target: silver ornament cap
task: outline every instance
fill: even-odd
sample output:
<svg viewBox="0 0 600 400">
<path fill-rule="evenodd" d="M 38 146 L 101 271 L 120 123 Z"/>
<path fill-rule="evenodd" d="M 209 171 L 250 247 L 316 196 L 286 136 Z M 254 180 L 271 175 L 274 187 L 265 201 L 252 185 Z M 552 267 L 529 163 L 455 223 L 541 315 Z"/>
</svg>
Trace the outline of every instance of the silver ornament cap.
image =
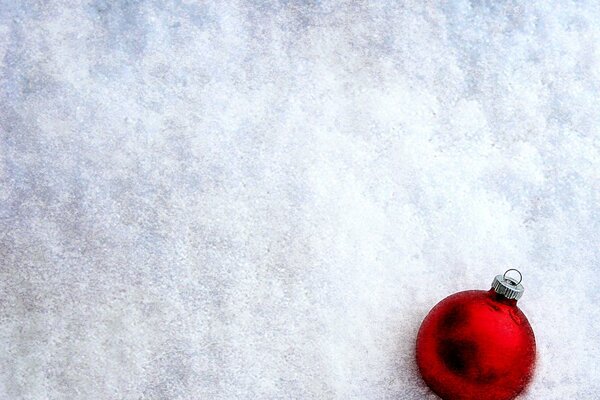
<svg viewBox="0 0 600 400">
<path fill-rule="evenodd" d="M 521 283 L 522 279 L 522 274 L 518 270 L 514 269 L 509 269 L 502 275 L 497 275 L 494 279 L 492 283 L 492 287 L 496 293 L 500 294 L 509 299 L 513 299 L 518 300 L 522 297 L 524 291 L 524 287 Z M 507 274 L 512 271 L 515 271 L 520 277 L 517 279 L 507 276 Z"/>
</svg>

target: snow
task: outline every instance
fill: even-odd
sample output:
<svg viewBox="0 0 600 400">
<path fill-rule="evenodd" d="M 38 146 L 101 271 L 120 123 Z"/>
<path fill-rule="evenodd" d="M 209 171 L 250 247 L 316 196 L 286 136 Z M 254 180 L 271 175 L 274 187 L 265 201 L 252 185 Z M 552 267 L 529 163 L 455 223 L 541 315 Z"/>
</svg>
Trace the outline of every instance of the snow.
<svg viewBox="0 0 600 400">
<path fill-rule="evenodd" d="M 457 290 L 488 289 L 494 276 L 513 266 L 523 271 L 525 292 L 519 303 L 535 330 L 539 357 L 535 379 L 520 399 L 600 399 L 600 283 L 600 112 L 600 7 L 595 1 L 486 2 L 288 1 L 94 0 L 12 1 L 0 1 L 0 375 L 0 399 L 435 399 L 419 378 L 414 359 L 414 341 L 421 320 L 436 302 Z"/>
</svg>

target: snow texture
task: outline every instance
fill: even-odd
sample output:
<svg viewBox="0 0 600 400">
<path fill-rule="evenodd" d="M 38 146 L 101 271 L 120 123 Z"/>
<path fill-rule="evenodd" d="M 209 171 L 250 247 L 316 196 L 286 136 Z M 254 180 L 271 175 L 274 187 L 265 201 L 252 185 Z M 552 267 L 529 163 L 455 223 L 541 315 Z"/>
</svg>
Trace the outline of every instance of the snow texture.
<svg viewBox="0 0 600 400">
<path fill-rule="evenodd" d="M 421 320 L 436 302 L 457 290 L 488 289 L 493 276 L 514 265 L 523 271 L 526 293 L 519 303 L 537 334 L 539 357 L 535 380 L 521 399 L 600 399 L 600 108 L 600 3 L 596 1 L 368 1 L 0 0 L 0 399 L 436 399 L 420 380 L 414 361 L 414 341 Z"/>
</svg>

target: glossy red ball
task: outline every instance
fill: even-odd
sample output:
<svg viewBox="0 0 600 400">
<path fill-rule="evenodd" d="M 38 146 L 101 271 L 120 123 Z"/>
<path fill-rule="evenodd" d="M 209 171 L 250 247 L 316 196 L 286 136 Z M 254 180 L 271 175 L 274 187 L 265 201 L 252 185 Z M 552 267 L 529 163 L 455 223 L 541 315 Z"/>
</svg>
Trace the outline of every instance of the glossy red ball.
<svg viewBox="0 0 600 400">
<path fill-rule="evenodd" d="M 510 400 L 517 396 L 526 386 L 531 379 L 535 363 L 536 345 L 533 331 L 526 317 L 517 306 L 517 301 L 508 299 L 492 290 L 488 291 L 474 290 L 457 293 L 446 298 L 437 304 L 426 317 L 419 330 L 416 346 L 416 358 L 421 375 L 429 387 L 444 400 Z"/>
</svg>

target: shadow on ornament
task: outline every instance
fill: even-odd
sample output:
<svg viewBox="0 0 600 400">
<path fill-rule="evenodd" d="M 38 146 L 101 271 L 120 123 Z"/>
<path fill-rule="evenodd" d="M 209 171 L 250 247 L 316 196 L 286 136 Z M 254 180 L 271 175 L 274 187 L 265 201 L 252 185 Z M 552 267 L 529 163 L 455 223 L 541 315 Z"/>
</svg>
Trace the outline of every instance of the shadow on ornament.
<svg viewBox="0 0 600 400">
<path fill-rule="evenodd" d="M 423 320 L 417 336 L 416 347 L 416 361 L 422 378 L 432 391 L 445 400 L 512 400 L 524 390 L 532 378 L 536 359 L 536 345 L 533 331 L 526 317 L 516 304 L 525 289 L 521 283 L 522 277 L 519 271 L 510 268 L 504 275 L 495 276 L 490 291 L 480 290 L 472 290 L 456 293 L 440 301 Z M 519 278 L 508 277 L 509 272 L 518 272 Z"/>
</svg>

